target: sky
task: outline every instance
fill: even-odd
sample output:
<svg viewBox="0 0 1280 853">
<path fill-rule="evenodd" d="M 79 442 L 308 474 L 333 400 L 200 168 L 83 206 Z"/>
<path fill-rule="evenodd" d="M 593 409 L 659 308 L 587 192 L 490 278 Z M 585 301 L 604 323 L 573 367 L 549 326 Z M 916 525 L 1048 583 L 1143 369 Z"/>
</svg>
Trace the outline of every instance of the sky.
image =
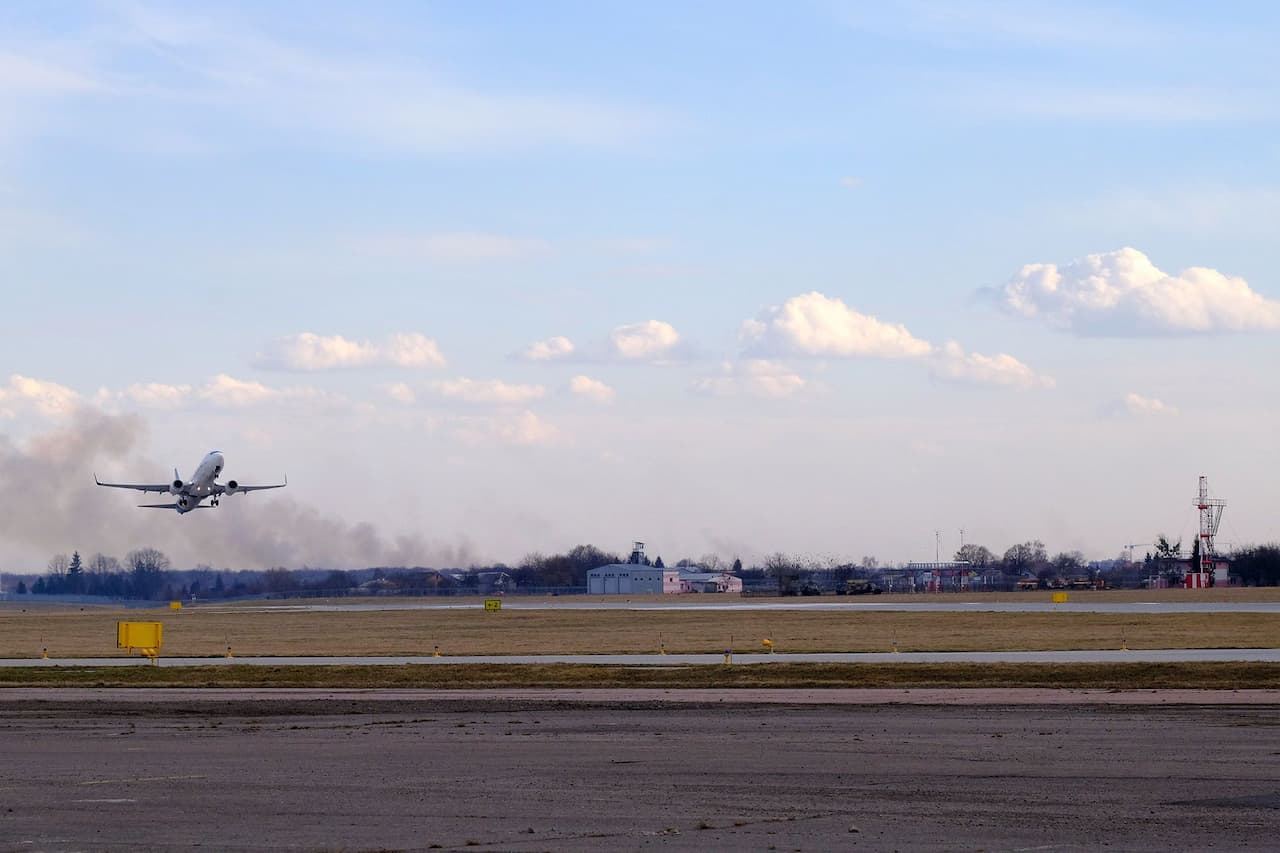
<svg viewBox="0 0 1280 853">
<path fill-rule="evenodd" d="M 1193 540 L 1198 476 L 1228 502 L 1218 542 L 1227 546 L 1277 540 L 1280 397 L 1280 242 L 1280 71 L 1273 61 L 1280 11 L 1273 3 L 836 2 L 756 3 L 313 3 L 304 16 L 287 3 L 18 2 L 0 8 L 0 497 L 0 571 L 38 569 L 52 553 L 162 546 L 178 565 L 358 567 L 388 561 L 435 565 L 516 560 L 589 542 L 618 552 L 643 539 L 654 556 L 759 560 L 776 550 L 823 560 L 929 560 L 972 541 L 998 552 L 1027 539 L 1101 560 L 1162 535 Z M 92 476 L 163 482 L 219 448 L 231 478 L 290 486 L 185 516 L 137 509 L 131 493 L 94 489 Z"/>
</svg>

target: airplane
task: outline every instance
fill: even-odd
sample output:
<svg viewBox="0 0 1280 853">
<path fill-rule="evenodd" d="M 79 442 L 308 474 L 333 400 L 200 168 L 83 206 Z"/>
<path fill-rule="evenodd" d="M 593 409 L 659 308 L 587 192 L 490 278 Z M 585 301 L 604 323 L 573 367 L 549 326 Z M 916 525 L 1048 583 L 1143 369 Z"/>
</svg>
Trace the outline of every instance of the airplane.
<svg viewBox="0 0 1280 853">
<path fill-rule="evenodd" d="M 216 479 L 223 469 L 224 457 L 220 451 L 214 450 L 205 455 L 197 467 L 190 481 L 184 483 L 175 467 L 172 483 L 152 484 L 108 483 L 99 481 L 95 473 L 95 483 L 100 486 L 138 490 L 144 492 L 169 493 L 178 499 L 173 503 L 138 505 L 143 508 L 175 509 L 180 515 L 198 508 L 206 508 L 201 504 L 206 498 L 210 499 L 209 508 L 218 506 L 220 497 L 225 494 L 244 493 L 261 490 L 281 488 L 287 485 L 287 476 L 282 484 L 260 485 L 243 485 L 234 480 L 228 480 L 225 485 L 217 483 Z"/>
</svg>

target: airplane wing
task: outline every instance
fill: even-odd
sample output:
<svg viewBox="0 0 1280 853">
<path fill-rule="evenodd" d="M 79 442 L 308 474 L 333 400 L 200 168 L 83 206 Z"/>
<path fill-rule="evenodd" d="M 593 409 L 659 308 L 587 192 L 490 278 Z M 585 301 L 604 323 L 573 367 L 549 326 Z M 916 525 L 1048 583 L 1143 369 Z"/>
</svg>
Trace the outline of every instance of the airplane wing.
<svg viewBox="0 0 1280 853">
<path fill-rule="evenodd" d="M 170 483 L 156 484 L 140 484 L 110 483 L 99 481 L 95 474 L 95 483 L 100 486 L 107 487 L 130 489 L 146 492 L 167 493 L 170 489 Z"/>
<path fill-rule="evenodd" d="M 214 487 L 215 492 L 219 494 L 230 493 L 245 493 L 254 491 L 283 488 L 287 485 L 287 475 L 281 484 L 256 485 L 236 484 L 233 490 L 229 484 L 216 484 Z"/>
</svg>

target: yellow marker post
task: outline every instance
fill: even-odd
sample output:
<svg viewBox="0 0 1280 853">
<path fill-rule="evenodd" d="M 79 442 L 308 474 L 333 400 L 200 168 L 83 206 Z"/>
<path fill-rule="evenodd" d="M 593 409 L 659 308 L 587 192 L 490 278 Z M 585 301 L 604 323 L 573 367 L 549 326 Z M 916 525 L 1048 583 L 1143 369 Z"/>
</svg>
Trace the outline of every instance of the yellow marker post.
<svg viewBox="0 0 1280 853">
<path fill-rule="evenodd" d="M 440 647 L 436 644 L 433 648 L 433 657 L 441 657 Z"/>
<path fill-rule="evenodd" d="M 772 654 L 774 650 L 774 644 L 772 640 L 768 638 L 764 638 L 762 641 L 762 645 L 767 649 L 770 654 Z"/>
<path fill-rule="evenodd" d="M 731 665 L 731 657 L 732 653 L 731 649 L 724 649 L 724 663 L 726 666 Z"/>
<path fill-rule="evenodd" d="M 484 602 L 484 609 L 487 611 L 501 611 L 502 602 L 501 599 L 486 599 Z"/>
<path fill-rule="evenodd" d="M 231 645 L 227 645 L 226 650 L 225 657 L 228 659 L 232 659 L 233 655 L 232 654 L 232 649 Z"/>
</svg>

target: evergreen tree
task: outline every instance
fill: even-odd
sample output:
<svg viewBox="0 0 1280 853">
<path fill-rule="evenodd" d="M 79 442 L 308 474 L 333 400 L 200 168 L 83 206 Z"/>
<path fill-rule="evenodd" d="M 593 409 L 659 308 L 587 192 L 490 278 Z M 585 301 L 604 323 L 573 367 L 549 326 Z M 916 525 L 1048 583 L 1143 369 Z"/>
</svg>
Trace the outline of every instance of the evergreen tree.
<svg viewBox="0 0 1280 853">
<path fill-rule="evenodd" d="M 75 593 L 79 593 L 83 591 L 84 570 L 81 558 L 78 551 L 74 551 L 67 568 L 67 585 L 68 591 Z"/>
<path fill-rule="evenodd" d="M 19 581 L 17 585 L 16 591 L 18 595 L 23 595 L 27 594 L 27 589 L 26 585 L 24 581 Z"/>
<path fill-rule="evenodd" d="M 654 560 L 653 567 L 658 568 L 665 568 L 664 564 L 660 556 Z"/>
<path fill-rule="evenodd" d="M 739 558 L 735 558 L 732 567 L 732 572 L 736 573 L 740 573 L 742 570 L 742 563 Z"/>
</svg>

